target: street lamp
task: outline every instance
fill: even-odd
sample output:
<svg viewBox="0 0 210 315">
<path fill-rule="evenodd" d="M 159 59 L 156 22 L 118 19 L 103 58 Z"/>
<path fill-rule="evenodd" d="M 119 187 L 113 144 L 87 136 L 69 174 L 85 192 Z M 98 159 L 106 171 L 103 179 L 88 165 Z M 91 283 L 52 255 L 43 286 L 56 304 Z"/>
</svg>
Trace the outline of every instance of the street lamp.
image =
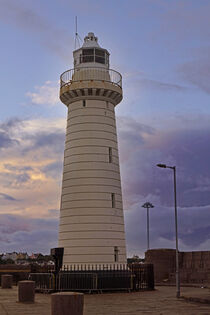
<svg viewBox="0 0 210 315">
<path fill-rule="evenodd" d="M 147 209 L 147 249 L 148 251 L 150 247 L 149 232 L 149 210 L 150 208 L 154 208 L 153 204 L 149 202 L 147 202 L 143 204 L 142 207 Z"/>
<path fill-rule="evenodd" d="M 178 243 L 178 231 L 177 214 L 177 208 L 176 191 L 176 167 L 174 166 L 168 166 L 164 164 L 157 164 L 158 167 L 163 168 L 169 168 L 173 170 L 174 180 L 174 198 L 175 216 L 175 228 L 176 246 L 176 290 L 177 288 L 176 297 L 179 298 L 180 296 L 180 283 L 179 266 L 179 260 Z"/>
</svg>

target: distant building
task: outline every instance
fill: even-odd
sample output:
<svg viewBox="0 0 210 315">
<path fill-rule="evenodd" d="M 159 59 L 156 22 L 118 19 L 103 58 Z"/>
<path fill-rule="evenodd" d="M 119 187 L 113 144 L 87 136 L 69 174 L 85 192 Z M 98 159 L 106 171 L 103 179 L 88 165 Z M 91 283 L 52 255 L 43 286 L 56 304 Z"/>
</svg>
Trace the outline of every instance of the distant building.
<svg viewBox="0 0 210 315">
<path fill-rule="evenodd" d="M 37 258 L 41 255 L 44 256 L 40 253 L 32 253 L 31 256 L 28 257 L 33 260 L 39 259 Z"/>
<path fill-rule="evenodd" d="M 1 258 L 2 260 L 6 260 L 10 259 L 14 261 L 15 262 L 17 260 L 18 254 L 17 252 L 13 252 L 11 253 L 7 253 L 3 254 Z"/>
<path fill-rule="evenodd" d="M 29 258 L 28 254 L 26 253 L 18 253 L 17 255 L 17 259 L 20 260 L 25 260 Z"/>
</svg>

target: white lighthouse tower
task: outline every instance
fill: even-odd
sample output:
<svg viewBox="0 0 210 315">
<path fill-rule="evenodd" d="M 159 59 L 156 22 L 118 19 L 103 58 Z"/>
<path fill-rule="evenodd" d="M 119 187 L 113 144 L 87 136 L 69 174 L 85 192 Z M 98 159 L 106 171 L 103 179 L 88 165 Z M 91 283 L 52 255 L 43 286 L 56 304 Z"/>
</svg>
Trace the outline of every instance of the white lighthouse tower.
<svg viewBox="0 0 210 315">
<path fill-rule="evenodd" d="M 64 248 L 63 265 L 81 264 L 111 264 L 126 263 L 126 253 L 123 209 L 116 128 L 115 115 L 115 107 L 122 99 L 122 79 L 120 73 L 109 69 L 109 52 L 99 46 L 97 37 L 91 32 L 84 39 L 83 46 L 73 52 L 74 60 L 74 69 L 64 72 L 61 77 L 60 99 L 68 108 L 68 113 L 65 148 L 60 216 L 59 239 L 59 246 Z"/>
</svg>

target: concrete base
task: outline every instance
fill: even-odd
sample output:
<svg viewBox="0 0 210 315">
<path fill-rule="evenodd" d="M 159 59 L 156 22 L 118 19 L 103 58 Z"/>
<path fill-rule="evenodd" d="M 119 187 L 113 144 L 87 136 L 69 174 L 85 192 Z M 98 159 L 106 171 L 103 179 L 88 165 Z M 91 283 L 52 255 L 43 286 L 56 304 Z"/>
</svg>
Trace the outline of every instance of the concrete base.
<svg viewBox="0 0 210 315">
<path fill-rule="evenodd" d="M 56 293 L 51 295 L 51 315 L 83 315 L 84 296 L 82 293 L 68 292 L 59 292 L 61 293 Z"/>
<path fill-rule="evenodd" d="M 23 280 L 25 281 L 19 281 L 18 284 L 18 301 L 24 303 L 34 303 L 35 297 L 35 282 L 33 281 Z"/>
<path fill-rule="evenodd" d="M 13 276 L 11 275 L 1 275 L 1 285 L 2 289 L 12 288 Z"/>
</svg>

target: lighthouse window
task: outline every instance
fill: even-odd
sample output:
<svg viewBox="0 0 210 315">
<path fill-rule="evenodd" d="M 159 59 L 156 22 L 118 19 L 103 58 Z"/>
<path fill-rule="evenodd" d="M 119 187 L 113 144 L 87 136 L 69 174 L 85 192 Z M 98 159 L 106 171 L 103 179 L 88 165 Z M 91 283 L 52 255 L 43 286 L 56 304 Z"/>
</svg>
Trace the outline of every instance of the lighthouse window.
<svg viewBox="0 0 210 315">
<path fill-rule="evenodd" d="M 86 105 L 86 100 L 83 100 L 83 107 L 87 106 Z"/>
<path fill-rule="evenodd" d="M 82 62 L 94 62 L 94 49 L 83 49 L 82 52 Z"/>
<path fill-rule="evenodd" d="M 93 55 L 94 53 L 94 49 L 83 49 L 82 51 L 83 55 Z"/>
<path fill-rule="evenodd" d="M 106 64 L 109 64 L 109 56 L 106 52 L 105 57 L 106 55 Z"/>
<path fill-rule="evenodd" d="M 100 63 L 105 64 L 105 51 L 97 49 L 95 49 L 95 62 L 96 62 Z"/>
<path fill-rule="evenodd" d="M 104 50 L 95 48 L 84 48 L 86 49 L 82 49 L 82 54 L 80 54 L 80 63 L 91 62 L 95 62 L 103 64 L 107 64 L 109 63 L 109 59 L 108 55 Z"/>
<path fill-rule="evenodd" d="M 112 163 L 112 149 L 113 148 L 109 147 L 109 163 Z"/>
<path fill-rule="evenodd" d="M 119 261 L 119 250 L 117 246 L 114 246 L 114 261 L 117 262 Z"/>
<path fill-rule="evenodd" d="M 112 208 L 115 208 L 115 194 L 113 193 L 111 194 L 112 204 Z"/>
</svg>

